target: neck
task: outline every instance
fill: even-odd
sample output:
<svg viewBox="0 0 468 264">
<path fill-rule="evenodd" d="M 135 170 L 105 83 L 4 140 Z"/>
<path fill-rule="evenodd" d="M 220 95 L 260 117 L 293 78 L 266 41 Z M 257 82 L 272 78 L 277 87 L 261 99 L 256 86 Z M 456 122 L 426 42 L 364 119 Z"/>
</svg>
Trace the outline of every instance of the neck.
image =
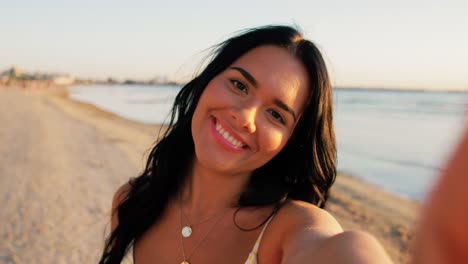
<svg viewBox="0 0 468 264">
<path fill-rule="evenodd" d="M 228 208 L 233 208 L 237 206 L 239 197 L 248 182 L 250 175 L 229 175 L 218 172 L 202 166 L 201 164 L 194 162 L 187 181 L 182 189 L 181 198 L 181 204 L 185 213 L 193 220 L 200 220 L 212 216 L 225 210 Z"/>
</svg>

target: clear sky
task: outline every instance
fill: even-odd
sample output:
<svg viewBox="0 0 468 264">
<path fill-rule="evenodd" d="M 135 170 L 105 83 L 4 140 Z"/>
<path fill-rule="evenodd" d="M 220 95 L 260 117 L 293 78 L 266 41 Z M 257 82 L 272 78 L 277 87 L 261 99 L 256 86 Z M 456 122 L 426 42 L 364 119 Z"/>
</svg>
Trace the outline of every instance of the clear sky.
<svg viewBox="0 0 468 264">
<path fill-rule="evenodd" d="M 203 57 L 202 51 L 240 29 L 275 23 L 299 25 L 307 37 L 319 45 L 324 53 L 336 86 L 406 88 L 455 89 L 468 90 L 468 0 L 449 1 L 433 0 L 381 1 L 377 0 L 327 1 L 306 0 L 258 1 L 254 0 L 218 1 L 207 0 L 185 1 L 152 1 L 56 0 L 27 1 L 23 0 L 0 0 L 0 71 L 15 65 L 29 72 L 59 72 L 73 74 L 81 78 L 151 79 L 159 75 L 165 75 L 177 80 L 184 80 L 191 76 Z"/>
</svg>

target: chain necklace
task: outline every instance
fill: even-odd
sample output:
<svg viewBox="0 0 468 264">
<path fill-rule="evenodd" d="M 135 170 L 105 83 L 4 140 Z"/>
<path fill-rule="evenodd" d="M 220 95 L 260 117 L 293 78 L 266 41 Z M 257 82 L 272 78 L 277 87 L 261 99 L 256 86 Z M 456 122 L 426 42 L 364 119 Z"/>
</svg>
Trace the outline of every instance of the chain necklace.
<svg viewBox="0 0 468 264">
<path fill-rule="evenodd" d="M 183 226 L 182 219 L 182 207 L 180 204 L 179 211 L 179 216 L 180 224 L 182 231 L 182 236 L 180 237 L 181 241 L 183 260 L 180 264 L 190 264 L 188 261 L 195 251 L 204 241 L 217 224 L 218 224 L 223 217 L 229 210 L 229 208 L 226 209 L 223 213 L 219 215 L 219 217 L 216 221 L 209 229 L 205 234 L 197 243 L 192 249 L 189 255 L 188 253 L 188 256 L 185 252 L 184 242 L 184 238 L 190 237 L 192 233 L 192 228 L 191 230 L 190 224 L 187 226 Z M 200 223 L 206 222 L 212 219 L 217 215 L 214 216 L 204 220 L 200 222 L 196 224 L 202 224 Z M 187 232 L 188 236 L 184 235 L 184 232 Z"/>
<path fill-rule="evenodd" d="M 184 238 L 187 238 L 191 236 L 194 231 L 193 228 L 194 227 L 197 225 L 199 225 L 212 220 L 218 216 L 222 215 L 224 212 L 223 210 L 220 214 L 216 214 L 199 222 L 195 223 L 190 223 L 190 221 L 188 217 L 185 214 L 182 209 L 182 205 L 180 204 L 179 203 L 179 208 L 183 218 L 185 219 L 188 224 L 183 226 L 181 222 L 181 233 Z"/>
</svg>

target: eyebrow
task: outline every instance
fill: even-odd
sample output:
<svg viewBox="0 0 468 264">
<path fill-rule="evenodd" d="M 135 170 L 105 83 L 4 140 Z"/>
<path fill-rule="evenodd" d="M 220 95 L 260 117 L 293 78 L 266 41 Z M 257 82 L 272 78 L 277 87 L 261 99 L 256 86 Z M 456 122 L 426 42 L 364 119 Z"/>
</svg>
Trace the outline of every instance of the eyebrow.
<svg viewBox="0 0 468 264">
<path fill-rule="evenodd" d="M 239 67 L 231 67 L 229 68 L 237 71 L 242 74 L 244 78 L 248 80 L 255 88 L 258 88 L 258 83 L 256 79 L 248 72 L 244 69 Z M 294 111 L 286 104 L 280 100 L 275 98 L 274 100 L 274 104 L 291 114 L 293 117 L 295 122 L 297 121 L 297 117 Z"/>
<path fill-rule="evenodd" d="M 295 113 L 290 107 L 280 100 L 276 99 L 274 99 L 274 104 L 275 104 L 279 107 L 291 114 L 293 117 L 295 123 L 297 121 L 297 117 Z"/>
<path fill-rule="evenodd" d="M 244 78 L 245 78 L 256 88 L 258 88 L 258 83 L 254 77 L 248 72 L 244 69 L 239 67 L 230 67 L 230 69 L 236 70 L 242 74 Z"/>
</svg>

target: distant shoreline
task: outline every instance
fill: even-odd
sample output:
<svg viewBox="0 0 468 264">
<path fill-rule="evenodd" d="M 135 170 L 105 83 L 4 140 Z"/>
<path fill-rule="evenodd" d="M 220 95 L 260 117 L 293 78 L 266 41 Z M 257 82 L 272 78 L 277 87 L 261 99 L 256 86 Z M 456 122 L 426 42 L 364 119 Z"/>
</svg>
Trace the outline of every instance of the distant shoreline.
<svg viewBox="0 0 468 264">
<path fill-rule="evenodd" d="M 11 88 L 15 87 L 25 89 L 48 89 L 56 87 L 65 87 L 82 86 L 97 86 L 101 85 L 110 86 L 155 86 L 153 87 L 164 86 L 182 87 L 186 84 L 180 83 L 169 83 L 165 84 L 145 83 L 141 83 L 137 82 L 133 83 L 97 82 L 93 82 L 81 83 L 77 82 L 69 85 L 59 85 L 49 80 L 14 80 L 9 82 L 1 81 L 0 84 L 0 89 Z M 383 91 L 396 92 L 400 92 L 443 93 L 468 94 L 468 87 L 466 90 L 458 89 L 445 89 L 423 88 L 398 88 L 360 87 L 356 87 L 336 86 L 332 88 L 335 90 L 358 91 L 369 91 L 373 92 L 376 91 L 378 92 Z"/>
<path fill-rule="evenodd" d="M 466 90 L 454 89 L 442 89 L 420 88 L 385 88 L 359 87 L 355 87 L 337 86 L 332 89 L 341 90 L 347 90 L 370 91 L 386 91 L 409 92 L 429 92 L 452 93 L 464 93 L 462 94 L 468 93 L 468 87 Z M 133 86 L 131 85 L 140 86 L 156 86 L 154 87 L 163 86 L 167 86 L 182 87 L 186 84 L 182 83 L 155 84 L 141 83 L 88 83 L 84 84 L 74 84 L 70 86 L 85 86 L 98 85 L 121 86 Z"/>
<path fill-rule="evenodd" d="M 446 93 L 459 93 L 464 94 L 468 93 L 468 90 L 446 89 L 448 90 L 436 89 L 420 89 L 412 88 L 408 89 L 398 88 L 374 88 L 366 87 L 362 88 L 358 87 L 333 87 L 333 89 L 340 90 L 347 90 L 351 91 L 355 90 L 358 91 L 385 91 L 406 92 L 420 92 L 424 93 L 425 92 Z"/>
</svg>

